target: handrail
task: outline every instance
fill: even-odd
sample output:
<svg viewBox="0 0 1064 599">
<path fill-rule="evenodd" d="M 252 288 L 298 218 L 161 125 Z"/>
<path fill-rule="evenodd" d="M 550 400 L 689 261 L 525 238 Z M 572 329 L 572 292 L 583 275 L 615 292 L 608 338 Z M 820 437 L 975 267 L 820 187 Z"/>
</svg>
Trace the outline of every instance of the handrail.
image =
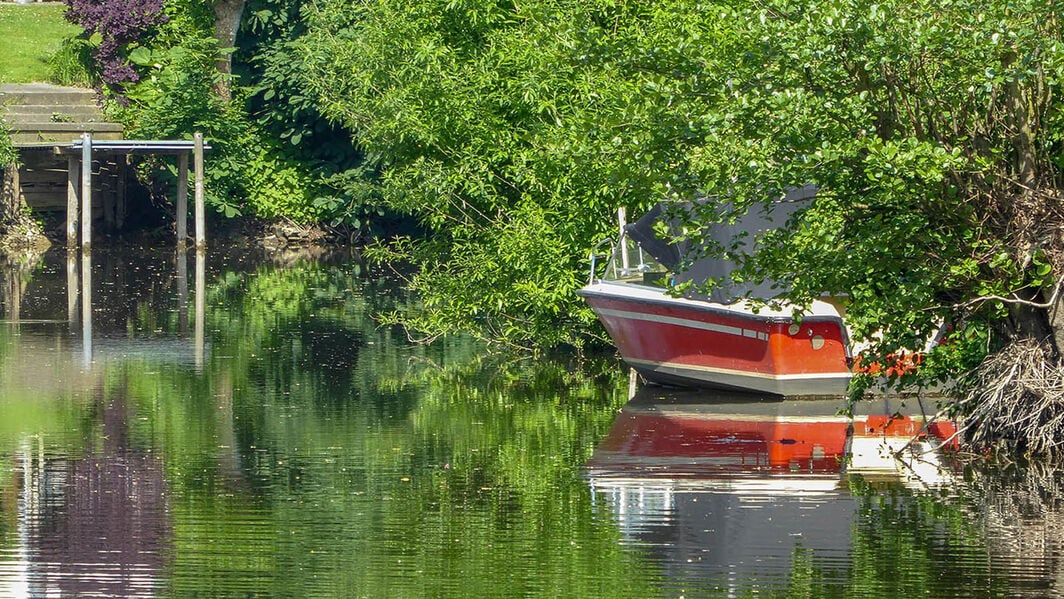
<svg viewBox="0 0 1064 599">
<path fill-rule="evenodd" d="M 604 245 L 608 244 L 615 248 L 620 241 L 614 244 L 614 239 L 611 237 L 607 237 L 596 244 L 592 249 L 589 256 L 590 260 L 590 271 L 589 284 L 593 284 L 595 281 L 596 261 L 599 249 Z M 612 258 L 613 251 L 611 249 L 610 257 Z"/>
</svg>

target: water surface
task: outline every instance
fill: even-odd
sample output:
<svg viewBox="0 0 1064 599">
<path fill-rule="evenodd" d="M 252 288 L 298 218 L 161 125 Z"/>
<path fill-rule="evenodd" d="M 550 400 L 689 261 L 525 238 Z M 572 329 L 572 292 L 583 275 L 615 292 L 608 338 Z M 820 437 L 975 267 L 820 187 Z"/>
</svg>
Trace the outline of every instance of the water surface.
<svg viewBox="0 0 1064 599">
<path fill-rule="evenodd" d="M 245 597 L 950 597 L 1053 596 L 1061 593 L 1060 474 L 1043 468 L 985 472 L 944 460 L 907 469 L 877 468 L 867 446 L 856 459 L 837 455 L 859 446 L 863 432 L 835 416 L 833 402 L 796 405 L 754 398 L 631 387 L 627 374 L 611 356 L 507 359 L 463 338 L 422 346 L 373 317 L 411 302 L 400 280 L 368 269 L 355 257 L 274 261 L 239 253 L 213 252 L 203 259 L 169 252 L 96 250 L 90 261 L 58 252 L 3 268 L 0 295 L 0 597 Z"/>
</svg>

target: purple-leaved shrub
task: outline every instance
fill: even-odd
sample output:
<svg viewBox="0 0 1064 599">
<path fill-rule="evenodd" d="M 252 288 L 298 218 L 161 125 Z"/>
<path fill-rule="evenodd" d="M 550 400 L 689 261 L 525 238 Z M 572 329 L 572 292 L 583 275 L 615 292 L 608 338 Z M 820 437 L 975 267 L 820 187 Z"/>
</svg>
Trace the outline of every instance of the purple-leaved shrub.
<svg viewBox="0 0 1064 599">
<path fill-rule="evenodd" d="M 155 26 L 165 22 L 167 18 L 163 11 L 163 0 L 64 0 L 68 7 L 66 19 L 84 28 L 87 35 L 100 34 L 101 41 L 94 54 L 100 69 L 101 81 L 112 87 L 127 82 L 139 81 L 139 76 L 122 51 L 128 44 L 138 41 Z"/>
</svg>

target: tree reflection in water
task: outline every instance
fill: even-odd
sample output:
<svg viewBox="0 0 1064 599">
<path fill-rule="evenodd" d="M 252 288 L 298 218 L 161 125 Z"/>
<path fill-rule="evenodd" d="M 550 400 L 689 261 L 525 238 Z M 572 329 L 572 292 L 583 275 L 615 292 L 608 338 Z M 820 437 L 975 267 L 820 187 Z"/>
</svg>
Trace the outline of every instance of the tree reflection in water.
<svg viewBox="0 0 1064 599">
<path fill-rule="evenodd" d="M 71 304 L 63 255 L 50 255 L 21 278 L 19 323 L 0 326 L 0 505 L 0 595 L 77 594 L 180 596 L 598 597 L 703 596 L 992 596 L 1006 592 L 1054 594 L 1058 590 L 1057 478 L 1026 479 L 1031 470 L 943 475 L 940 481 L 923 487 L 889 469 L 876 473 L 871 460 L 846 461 L 847 441 L 907 422 L 852 427 L 831 408 L 821 415 L 803 414 L 769 400 L 692 408 L 654 393 L 626 407 L 628 380 L 613 357 L 565 355 L 516 360 L 490 354 L 470 339 L 455 338 L 430 346 L 411 344 L 402 330 L 380 326 L 372 316 L 412 301 L 395 281 L 367 271 L 357 259 L 273 264 L 239 254 L 208 254 L 202 291 L 187 288 L 190 266 L 171 254 L 96 252 L 92 261 L 91 360 L 82 361 L 82 328 L 66 323 Z M 204 341 L 198 352 L 194 325 L 201 320 Z M 189 310 L 202 297 L 203 319 Z"/>
</svg>

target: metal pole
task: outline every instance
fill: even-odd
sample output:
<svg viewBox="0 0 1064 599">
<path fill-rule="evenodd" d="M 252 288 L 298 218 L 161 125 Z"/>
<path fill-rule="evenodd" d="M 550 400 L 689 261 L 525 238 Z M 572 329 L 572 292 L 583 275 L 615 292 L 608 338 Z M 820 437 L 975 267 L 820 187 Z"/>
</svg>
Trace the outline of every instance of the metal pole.
<svg viewBox="0 0 1064 599">
<path fill-rule="evenodd" d="M 80 164 L 76 156 L 70 155 L 68 159 L 67 211 L 66 234 L 67 248 L 76 248 L 78 236 L 78 190 L 79 180 L 81 176 L 80 171 Z"/>
<path fill-rule="evenodd" d="M 92 197 L 92 135 L 87 132 L 82 134 L 81 184 L 81 246 L 83 250 L 89 250 L 91 246 Z"/>
<path fill-rule="evenodd" d="M 178 156 L 178 162 L 177 201 L 175 218 L 176 222 L 177 246 L 179 251 L 185 248 L 187 240 L 187 220 L 188 212 L 187 208 L 188 174 L 188 157 L 187 153 L 183 153 Z"/>
<path fill-rule="evenodd" d="M 618 237 L 621 253 L 622 269 L 625 275 L 628 275 L 629 265 L 629 257 L 627 243 L 625 238 L 626 216 L 626 208 L 622 206 L 618 208 L 619 237 Z"/>
<path fill-rule="evenodd" d="M 195 186 L 194 190 L 195 214 L 195 241 L 197 250 L 203 250 L 206 244 L 205 227 L 204 169 L 203 152 L 204 141 L 202 133 L 196 132 L 194 136 L 194 154 Z"/>
<path fill-rule="evenodd" d="M 66 258 L 67 294 L 68 303 L 67 310 L 68 319 L 71 329 L 71 333 L 76 332 L 74 327 L 78 317 L 77 308 L 77 303 L 79 295 L 79 289 L 77 257 L 77 253 L 76 249 L 68 248 Z"/>
</svg>

